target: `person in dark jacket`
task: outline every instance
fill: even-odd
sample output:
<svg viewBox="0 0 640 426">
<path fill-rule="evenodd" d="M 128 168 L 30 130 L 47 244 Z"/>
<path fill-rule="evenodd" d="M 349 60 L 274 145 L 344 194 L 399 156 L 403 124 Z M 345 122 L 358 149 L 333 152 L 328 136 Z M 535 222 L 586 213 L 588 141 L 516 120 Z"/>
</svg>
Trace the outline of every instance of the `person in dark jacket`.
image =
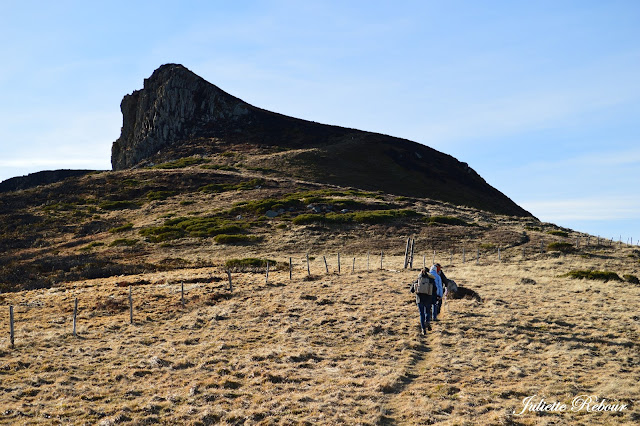
<svg viewBox="0 0 640 426">
<path fill-rule="evenodd" d="M 431 330 L 430 320 L 431 318 L 431 312 L 433 305 L 433 295 L 437 293 L 435 286 L 435 277 L 425 268 L 423 268 L 416 281 L 411 286 L 411 292 L 416 293 L 416 303 L 418 307 L 420 316 L 421 333 L 426 336 L 426 330 Z"/>
</svg>

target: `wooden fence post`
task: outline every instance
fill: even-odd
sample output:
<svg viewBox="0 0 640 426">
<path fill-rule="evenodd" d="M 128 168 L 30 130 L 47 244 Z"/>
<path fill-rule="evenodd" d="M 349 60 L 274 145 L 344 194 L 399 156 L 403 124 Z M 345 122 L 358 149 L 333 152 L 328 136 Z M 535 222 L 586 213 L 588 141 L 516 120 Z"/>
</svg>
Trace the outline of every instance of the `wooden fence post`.
<svg viewBox="0 0 640 426">
<path fill-rule="evenodd" d="M 501 259 L 501 255 L 500 246 L 498 249 L 498 260 L 500 263 Z"/>
<path fill-rule="evenodd" d="M 404 269 L 406 269 L 408 265 L 409 260 L 409 256 L 410 244 L 411 239 L 410 236 L 407 240 L 405 250 L 404 265 Z"/>
<path fill-rule="evenodd" d="M 464 264 L 466 261 L 466 254 L 464 246 L 463 249 L 463 258 L 462 263 Z"/>
<path fill-rule="evenodd" d="M 268 261 L 266 263 L 266 269 L 265 284 L 268 284 L 269 273 L 269 269 L 270 265 Z"/>
<path fill-rule="evenodd" d="M 231 292 L 233 291 L 232 278 L 231 273 L 229 269 L 226 270 L 228 276 L 229 286 L 229 291 Z"/>
<path fill-rule="evenodd" d="M 133 324 L 133 311 L 132 292 L 132 287 L 130 284 L 129 289 L 129 296 L 130 314 L 130 324 Z"/>
<path fill-rule="evenodd" d="M 292 279 L 292 259 L 290 256 L 289 261 L 289 277 L 291 281 Z"/>
<path fill-rule="evenodd" d="M 11 348 L 15 348 L 14 341 L 14 336 L 15 338 L 14 331 L 14 308 L 12 304 L 9 308 L 10 314 L 10 342 Z"/>
<path fill-rule="evenodd" d="M 75 298 L 73 316 L 73 336 L 76 337 L 77 337 L 77 316 L 78 304 L 78 300 L 79 299 Z"/>
<path fill-rule="evenodd" d="M 476 264 L 477 266 L 479 263 L 479 248 L 477 248 Z"/>
<path fill-rule="evenodd" d="M 181 303 L 184 308 L 185 303 L 184 300 L 184 282 L 182 282 L 181 285 Z"/>
<path fill-rule="evenodd" d="M 323 255 L 323 258 L 325 266 L 326 273 L 329 274 L 329 272 L 328 265 L 326 260 L 326 256 Z"/>
<path fill-rule="evenodd" d="M 356 257 L 353 258 L 352 270 L 352 274 L 355 273 L 355 267 Z"/>
<path fill-rule="evenodd" d="M 338 271 L 338 275 L 340 275 L 341 271 L 341 263 L 340 258 L 340 254 L 338 251 L 337 255 L 338 269 L 337 267 Z"/>
<path fill-rule="evenodd" d="M 411 243 L 410 256 L 409 265 L 410 269 L 413 269 L 413 263 L 415 247 L 415 238 L 412 238 Z"/>
<path fill-rule="evenodd" d="M 306 257 L 307 268 L 308 276 L 312 275 L 310 273 L 309 254 L 307 252 Z"/>
</svg>

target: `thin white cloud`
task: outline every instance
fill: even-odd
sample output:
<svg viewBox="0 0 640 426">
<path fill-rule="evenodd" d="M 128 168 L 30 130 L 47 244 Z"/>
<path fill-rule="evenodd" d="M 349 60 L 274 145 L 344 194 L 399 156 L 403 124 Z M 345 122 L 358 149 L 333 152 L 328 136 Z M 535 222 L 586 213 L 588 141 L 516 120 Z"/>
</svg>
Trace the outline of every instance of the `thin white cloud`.
<svg viewBox="0 0 640 426">
<path fill-rule="evenodd" d="M 603 195 L 588 197 L 556 200 L 534 201 L 524 201 L 520 202 L 521 206 L 534 214 L 542 220 L 556 223 L 561 222 L 593 220 L 604 221 L 615 220 L 636 219 L 640 217 L 640 197 L 633 195 Z"/>
<path fill-rule="evenodd" d="M 433 120 L 420 127 L 424 142 L 437 145 L 473 140 L 494 138 L 512 134 L 570 125 L 574 119 L 582 114 L 604 109 L 636 99 L 639 95 L 632 91 L 626 95 L 620 93 L 600 92 L 554 90 L 547 93 L 521 93 L 516 96 L 511 96 L 472 103 Z"/>
<path fill-rule="evenodd" d="M 515 164 L 512 170 L 507 168 L 502 170 L 502 175 L 512 175 L 516 173 L 520 176 L 535 176 L 537 183 L 545 178 L 552 180 L 571 178 L 571 182 L 576 178 L 580 179 L 591 178 L 605 183 L 615 177 L 620 170 L 625 169 L 625 178 L 633 180 L 636 175 L 640 180 L 640 147 L 626 148 L 630 146 L 639 144 L 626 144 L 621 148 L 615 149 L 616 142 L 602 147 L 601 151 L 595 151 L 566 158 L 541 161 L 526 162 Z"/>
<path fill-rule="evenodd" d="M 0 160 L 0 168 L 14 168 L 18 169 L 33 168 L 39 168 L 44 167 L 49 168 L 53 167 L 58 168 L 68 168 L 72 167 L 93 165 L 99 167 L 104 167 L 106 161 L 93 157 L 89 157 L 67 158 L 60 157 L 56 158 L 16 158 L 9 160 Z"/>
<path fill-rule="evenodd" d="M 600 119 L 599 113 L 621 105 L 637 104 L 640 100 L 640 82 L 637 78 L 640 51 L 636 50 L 619 52 L 574 64 L 570 67 L 556 68 L 546 67 L 532 59 L 519 58 L 529 69 L 525 70 L 503 69 L 501 64 L 509 64 L 518 56 L 513 52 L 504 52 L 496 60 L 496 66 L 473 67 L 464 66 L 454 67 L 449 63 L 447 69 L 432 76 L 433 84 L 420 90 L 431 98 L 425 101 L 423 125 L 414 127 L 421 135 L 420 140 L 432 146 L 446 147 L 454 143 L 464 144 L 470 141 L 497 139 L 504 136 L 517 135 L 537 130 L 591 126 L 591 121 Z M 542 67 L 539 73 L 533 71 L 538 67 Z"/>
</svg>

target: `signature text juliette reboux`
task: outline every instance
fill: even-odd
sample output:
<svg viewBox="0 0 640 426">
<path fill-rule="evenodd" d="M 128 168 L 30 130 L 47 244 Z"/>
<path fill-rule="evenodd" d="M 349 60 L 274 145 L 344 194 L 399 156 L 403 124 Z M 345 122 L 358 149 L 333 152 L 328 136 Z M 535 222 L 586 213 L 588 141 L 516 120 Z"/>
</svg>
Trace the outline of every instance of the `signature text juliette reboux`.
<svg viewBox="0 0 640 426">
<path fill-rule="evenodd" d="M 525 397 L 522 402 L 523 406 L 521 412 L 513 414 L 522 415 L 528 412 L 564 412 L 569 409 L 573 412 L 585 411 L 590 412 L 617 412 L 627 410 L 627 405 L 619 403 L 610 403 L 604 398 L 600 399 L 596 396 L 582 395 L 576 396 L 572 401 L 570 406 L 564 403 L 558 402 L 548 402 L 541 398 L 539 400 L 537 395 Z"/>
</svg>

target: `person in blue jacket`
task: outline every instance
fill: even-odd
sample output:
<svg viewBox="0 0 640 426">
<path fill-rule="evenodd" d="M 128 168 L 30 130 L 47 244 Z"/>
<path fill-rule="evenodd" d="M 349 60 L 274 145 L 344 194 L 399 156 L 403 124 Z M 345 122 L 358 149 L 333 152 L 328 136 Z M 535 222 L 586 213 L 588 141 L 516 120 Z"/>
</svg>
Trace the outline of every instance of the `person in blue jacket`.
<svg viewBox="0 0 640 426">
<path fill-rule="evenodd" d="M 439 273 L 441 268 L 439 264 L 436 263 L 431 267 L 430 274 L 435 278 L 436 292 L 433 293 L 431 307 L 432 305 L 432 312 L 428 312 L 434 321 L 438 321 L 437 316 L 439 313 L 439 306 L 441 306 L 441 302 L 443 295 L 443 285 L 442 280 Z"/>
</svg>

